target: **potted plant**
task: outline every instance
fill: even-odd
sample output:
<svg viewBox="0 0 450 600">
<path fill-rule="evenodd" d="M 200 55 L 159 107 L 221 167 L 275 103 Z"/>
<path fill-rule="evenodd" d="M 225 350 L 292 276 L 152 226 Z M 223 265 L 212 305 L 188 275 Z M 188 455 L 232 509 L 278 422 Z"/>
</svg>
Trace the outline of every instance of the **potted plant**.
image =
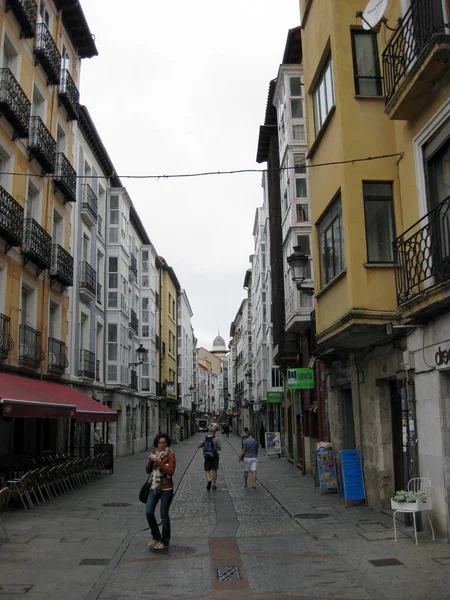
<svg viewBox="0 0 450 600">
<path fill-rule="evenodd" d="M 395 494 L 391 499 L 391 508 L 394 510 L 399 510 L 415 512 L 431 509 L 431 501 L 424 492 L 400 490 L 395 493 Z"/>
</svg>

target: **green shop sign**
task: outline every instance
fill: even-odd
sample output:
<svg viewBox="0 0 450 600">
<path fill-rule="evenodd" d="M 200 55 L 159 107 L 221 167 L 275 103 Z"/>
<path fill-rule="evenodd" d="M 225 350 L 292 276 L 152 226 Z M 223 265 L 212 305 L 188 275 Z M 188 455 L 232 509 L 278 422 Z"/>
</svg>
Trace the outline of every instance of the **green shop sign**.
<svg viewBox="0 0 450 600">
<path fill-rule="evenodd" d="M 294 369 L 287 369 L 287 385 L 288 389 L 310 389 L 314 388 L 314 370 L 309 368 L 298 368 Z"/>
<path fill-rule="evenodd" d="M 283 392 L 267 392 L 266 395 L 266 399 L 267 403 L 282 403 L 283 401 Z"/>
</svg>

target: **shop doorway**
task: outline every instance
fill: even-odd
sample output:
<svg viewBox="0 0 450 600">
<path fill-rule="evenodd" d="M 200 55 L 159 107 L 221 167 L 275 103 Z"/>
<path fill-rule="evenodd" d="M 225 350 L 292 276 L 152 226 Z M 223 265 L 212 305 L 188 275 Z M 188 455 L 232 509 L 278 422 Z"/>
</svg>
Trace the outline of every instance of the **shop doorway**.
<svg viewBox="0 0 450 600">
<path fill-rule="evenodd" d="M 293 440 L 293 409 L 292 405 L 288 407 L 288 448 L 289 458 L 294 461 Z"/>
<path fill-rule="evenodd" d="M 297 464 L 303 471 L 304 469 L 303 434 L 303 430 L 302 415 L 297 413 L 296 418 L 296 430 L 297 452 Z"/>
<path fill-rule="evenodd" d="M 355 449 L 355 431 L 353 411 L 352 392 L 351 387 L 347 387 L 341 389 L 341 414 L 342 436 L 342 449 L 346 450 Z"/>
<path fill-rule="evenodd" d="M 402 416 L 401 397 L 396 380 L 389 380 L 390 390 L 391 421 L 392 435 L 393 469 L 394 486 L 396 491 L 404 488 L 404 472 L 403 457 L 402 434 Z"/>
</svg>

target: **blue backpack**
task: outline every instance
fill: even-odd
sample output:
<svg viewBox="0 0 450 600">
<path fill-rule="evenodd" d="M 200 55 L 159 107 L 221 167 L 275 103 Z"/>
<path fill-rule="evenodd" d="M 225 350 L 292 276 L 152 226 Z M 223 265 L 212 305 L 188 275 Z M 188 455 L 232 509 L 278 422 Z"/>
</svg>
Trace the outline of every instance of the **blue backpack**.
<svg viewBox="0 0 450 600">
<path fill-rule="evenodd" d="M 203 454 L 205 458 L 212 458 L 215 456 L 215 452 L 213 440 L 215 436 L 207 436 L 205 439 L 203 447 Z"/>
</svg>

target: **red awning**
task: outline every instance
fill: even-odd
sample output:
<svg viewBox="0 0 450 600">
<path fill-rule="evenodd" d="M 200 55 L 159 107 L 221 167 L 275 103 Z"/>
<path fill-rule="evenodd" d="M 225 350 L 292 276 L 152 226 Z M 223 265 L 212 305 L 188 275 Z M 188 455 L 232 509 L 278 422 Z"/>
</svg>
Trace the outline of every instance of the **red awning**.
<svg viewBox="0 0 450 600">
<path fill-rule="evenodd" d="M 75 418 L 79 421 L 92 422 L 117 421 L 117 413 L 108 407 L 68 386 L 8 374 L 0 373 L 0 400 L 3 416 L 7 417 L 30 418 L 60 418 L 64 419 Z"/>
</svg>

